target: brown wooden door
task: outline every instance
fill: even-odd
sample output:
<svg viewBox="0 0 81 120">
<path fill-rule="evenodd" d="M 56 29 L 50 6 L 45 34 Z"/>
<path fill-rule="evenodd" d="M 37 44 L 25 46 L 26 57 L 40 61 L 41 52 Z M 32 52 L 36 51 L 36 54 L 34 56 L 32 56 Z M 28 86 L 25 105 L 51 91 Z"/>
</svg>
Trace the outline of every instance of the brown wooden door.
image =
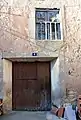
<svg viewBox="0 0 81 120">
<path fill-rule="evenodd" d="M 51 86 L 50 82 L 51 84 L 50 77 L 50 63 L 48 62 L 35 62 L 31 63 L 21 62 L 15 62 L 13 63 L 12 76 L 13 83 L 12 88 L 12 104 L 13 110 L 18 110 L 16 109 L 21 110 L 46 110 L 50 109 L 50 105 L 51 97 Z"/>
</svg>

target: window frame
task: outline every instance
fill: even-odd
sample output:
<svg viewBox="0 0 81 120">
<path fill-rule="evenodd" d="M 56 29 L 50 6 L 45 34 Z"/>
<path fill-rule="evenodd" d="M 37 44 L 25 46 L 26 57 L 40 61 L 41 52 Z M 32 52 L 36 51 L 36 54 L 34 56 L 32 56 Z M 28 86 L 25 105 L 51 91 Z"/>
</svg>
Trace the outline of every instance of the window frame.
<svg viewBox="0 0 81 120">
<path fill-rule="evenodd" d="M 44 11 L 42 12 L 47 11 L 45 12 L 53 11 L 51 12 L 58 10 L 59 10 L 59 11 L 61 15 L 61 8 L 52 8 L 54 9 L 50 8 L 35 8 L 35 38 L 36 40 L 40 40 L 44 41 L 42 40 L 46 41 L 44 40 L 49 41 L 47 40 L 54 41 L 58 41 L 63 40 L 62 27 L 62 21 L 61 23 L 62 19 L 62 16 L 60 16 L 60 21 L 58 22 L 46 21 L 40 23 L 42 24 L 43 23 L 45 23 L 46 26 L 46 24 L 50 24 L 50 39 L 47 38 L 47 29 L 45 25 L 45 31 L 46 36 L 45 34 L 45 39 L 37 39 L 36 34 L 37 33 L 36 30 L 36 24 L 41 22 L 38 22 L 36 22 L 36 12 L 42 11 L 40 12 Z M 52 23 L 55 24 L 55 39 L 52 39 L 52 30 L 51 25 Z M 56 24 L 60 24 L 60 37 L 62 38 L 58 39 L 57 37 L 59 37 L 57 35 Z"/>
</svg>

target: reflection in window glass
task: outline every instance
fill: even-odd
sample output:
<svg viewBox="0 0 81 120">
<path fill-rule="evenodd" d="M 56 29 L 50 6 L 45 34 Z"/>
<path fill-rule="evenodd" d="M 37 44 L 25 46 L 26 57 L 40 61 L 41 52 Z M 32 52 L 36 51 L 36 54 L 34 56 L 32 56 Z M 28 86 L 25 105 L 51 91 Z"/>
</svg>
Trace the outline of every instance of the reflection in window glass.
<svg viewBox="0 0 81 120">
<path fill-rule="evenodd" d="M 55 39 L 55 23 L 53 23 L 51 24 L 52 36 L 52 40 Z"/>
<path fill-rule="evenodd" d="M 45 23 L 42 23 L 41 26 L 41 38 L 42 40 L 45 39 Z"/>
<path fill-rule="evenodd" d="M 56 23 L 56 27 L 57 39 L 61 39 L 61 32 L 60 27 L 60 23 Z"/>
<path fill-rule="evenodd" d="M 41 39 L 41 25 L 42 24 L 38 23 L 36 25 L 36 32 L 37 30 L 36 35 L 36 39 L 42 40 Z"/>
<path fill-rule="evenodd" d="M 55 20 L 58 13 L 59 15 L 59 10 L 55 11 L 52 11 L 48 12 L 48 21 L 52 21 L 52 18 L 55 18 Z M 53 22 L 54 22 L 54 21 L 53 20 Z"/>
<path fill-rule="evenodd" d="M 47 39 L 50 39 L 50 23 L 47 23 Z"/>
<path fill-rule="evenodd" d="M 40 11 L 41 12 L 36 12 L 36 22 L 42 22 L 46 20 L 46 12 L 42 12 Z"/>
</svg>

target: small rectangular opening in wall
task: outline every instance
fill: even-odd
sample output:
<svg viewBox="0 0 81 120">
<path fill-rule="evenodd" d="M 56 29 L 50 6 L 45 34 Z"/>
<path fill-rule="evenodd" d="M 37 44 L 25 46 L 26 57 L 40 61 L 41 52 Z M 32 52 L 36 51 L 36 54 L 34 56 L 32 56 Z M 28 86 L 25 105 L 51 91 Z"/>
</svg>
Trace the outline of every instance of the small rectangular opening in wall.
<svg viewBox="0 0 81 120">
<path fill-rule="evenodd" d="M 35 25 L 36 27 L 35 32 L 35 36 L 36 40 L 61 40 L 62 39 L 61 34 L 62 34 L 61 30 L 62 32 L 61 27 L 61 23 L 60 18 L 61 20 L 60 15 L 60 9 L 56 8 L 36 8 L 35 17 Z"/>
</svg>

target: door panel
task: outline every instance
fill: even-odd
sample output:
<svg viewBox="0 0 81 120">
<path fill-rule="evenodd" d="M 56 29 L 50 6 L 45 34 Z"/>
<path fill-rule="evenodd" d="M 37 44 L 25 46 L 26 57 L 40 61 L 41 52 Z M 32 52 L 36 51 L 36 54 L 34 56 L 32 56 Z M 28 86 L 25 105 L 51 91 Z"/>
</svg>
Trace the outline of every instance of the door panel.
<svg viewBox="0 0 81 120">
<path fill-rule="evenodd" d="M 37 64 L 37 77 L 39 84 L 40 82 L 39 86 L 40 90 L 39 89 L 40 97 L 40 109 L 42 110 L 46 110 L 50 109 L 51 105 L 50 107 L 51 103 L 50 105 L 51 101 L 51 98 L 50 100 L 51 96 L 51 86 L 50 82 L 51 84 L 50 75 L 50 63 L 48 63 L 44 62 L 46 63 L 42 62 L 44 63 L 41 62 Z"/>
<path fill-rule="evenodd" d="M 50 64 L 48 61 L 47 63 L 43 62 L 26 63 L 23 62 L 15 62 L 11 65 L 13 65 L 12 70 L 12 77 L 13 81 L 12 85 L 13 83 L 12 90 L 12 104 L 13 110 L 18 110 L 16 109 L 21 110 L 47 110 L 49 109 L 49 105 L 48 105 L 51 101 L 51 94 L 50 90 L 51 92 L 50 77 Z"/>
</svg>

